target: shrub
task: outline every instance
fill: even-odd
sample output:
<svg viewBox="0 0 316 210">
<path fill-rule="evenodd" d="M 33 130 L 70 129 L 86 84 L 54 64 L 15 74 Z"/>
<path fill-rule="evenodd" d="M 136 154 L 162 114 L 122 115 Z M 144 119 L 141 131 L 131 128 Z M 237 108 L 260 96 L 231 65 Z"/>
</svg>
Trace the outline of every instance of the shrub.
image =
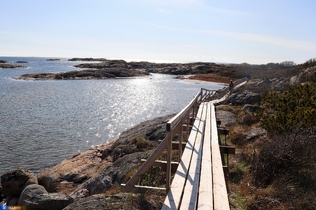
<svg viewBox="0 0 316 210">
<path fill-rule="evenodd" d="M 310 84 L 299 85 L 287 88 L 289 89 L 280 93 L 273 92 L 266 95 L 263 100 L 260 114 L 262 127 L 273 133 L 279 134 L 286 131 L 290 131 L 297 126 L 305 128 L 310 127 L 316 125 L 316 83 L 308 83 Z"/>
<path fill-rule="evenodd" d="M 308 68 L 309 67 L 316 66 L 316 58 L 311 58 L 313 59 L 310 59 L 303 64 L 303 67 Z"/>
<path fill-rule="evenodd" d="M 315 171 L 316 167 L 316 155 L 314 151 L 316 150 L 315 138 L 316 132 L 316 127 L 308 129 L 298 129 L 292 132 L 285 133 L 281 136 L 275 136 L 270 143 L 267 143 L 265 147 L 261 151 L 254 163 L 252 169 L 254 185 L 261 187 L 264 187 L 272 183 L 277 177 L 288 176 L 295 180 L 295 184 L 305 189 L 311 183 L 315 183 L 316 179 L 316 175 L 313 175 L 307 172 Z"/>
<path fill-rule="evenodd" d="M 239 118 L 239 122 L 243 125 L 250 126 L 258 122 L 259 122 L 259 118 L 254 114 L 252 113 L 248 113 L 244 115 L 243 115 Z"/>
</svg>

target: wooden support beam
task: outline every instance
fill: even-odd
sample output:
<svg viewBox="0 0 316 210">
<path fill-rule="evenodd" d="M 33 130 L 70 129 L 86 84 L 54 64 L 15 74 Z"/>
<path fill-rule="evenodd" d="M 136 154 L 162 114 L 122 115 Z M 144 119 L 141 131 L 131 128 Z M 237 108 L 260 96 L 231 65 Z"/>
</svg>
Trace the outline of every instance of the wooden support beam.
<svg viewBox="0 0 316 210">
<path fill-rule="evenodd" d="M 190 131 L 192 128 L 192 124 L 188 124 L 187 126 L 187 124 L 183 124 L 183 131 Z M 189 119 L 189 121 L 190 121 L 190 120 Z"/>
<path fill-rule="evenodd" d="M 218 128 L 217 131 L 218 131 L 218 135 L 228 135 L 229 134 L 229 130 L 227 129 L 222 128 Z"/>
<path fill-rule="evenodd" d="M 220 146 L 220 152 L 223 154 L 235 154 L 236 147 L 232 146 L 228 146 L 222 145 L 224 146 Z"/>
<path fill-rule="evenodd" d="M 179 142 L 177 141 L 172 141 L 172 149 L 174 150 L 178 150 L 179 144 Z M 182 142 L 182 149 L 184 149 L 186 144 L 186 142 Z M 159 140 L 159 142 L 161 141 L 163 140 Z"/>
<path fill-rule="evenodd" d="M 157 166 L 161 167 L 161 169 L 162 171 L 166 171 L 167 169 L 167 161 L 157 160 L 156 160 L 152 166 Z M 177 162 L 171 162 L 171 172 L 174 173 L 176 172 L 177 168 L 179 163 Z M 141 162 L 146 162 L 146 159 L 141 159 Z"/>
<path fill-rule="evenodd" d="M 228 177 L 229 173 L 229 171 L 228 166 L 223 166 L 223 170 L 225 178 L 226 177 Z"/>
<path fill-rule="evenodd" d="M 122 185 L 121 186 L 121 191 L 129 192 L 133 190 L 134 187 L 142 176 L 143 175 L 145 174 L 148 169 L 152 166 L 159 156 L 167 147 L 167 145 L 168 141 L 167 136 L 158 146 L 156 149 L 150 156 L 140 167 L 137 171 L 126 184 Z"/>
<path fill-rule="evenodd" d="M 157 187 L 145 186 L 137 185 L 133 185 L 135 186 L 129 187 L 130 188 L 132 192 L 139 193 L 145 193 L 149 191 L 147 190 L 156 191 L 166 191 L 166 188 Z M 121 187 L 125 188 L 126 186 L 125 184 L 121 184 Z"/>
</svg>

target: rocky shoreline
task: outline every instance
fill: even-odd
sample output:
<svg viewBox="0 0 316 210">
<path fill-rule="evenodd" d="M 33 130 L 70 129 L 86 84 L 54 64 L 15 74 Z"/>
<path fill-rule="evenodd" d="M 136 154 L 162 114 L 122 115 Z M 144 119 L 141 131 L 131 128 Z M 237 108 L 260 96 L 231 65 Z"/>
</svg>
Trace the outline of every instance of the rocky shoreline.
<svg viewBox="0 0 316 210">
<path fill-rule="evenodd" d="M 119 189 L 120 184 L 126 182 L 141 163 L 141 159 L 147 158 L 158 145 L 160 140 L 164 139 L 167 133 L 165 125 L 174 115 L 168 115 L 143 122 L 132 128 L 125 131 L 116 139 L 103 145 L 92 148 L 63 161 L 55 166 L 41 170 L 37 176 L 30 171 L 19 169 L 7 173 L 1 176 L 2 194 L 7 204 L 14 206 L 24 206 L 28 208 L 46 209 L 84 209 L 129 208 L 131 207 L 124 203 L 120 203 L 120 200 L 128 198 L 131 194 L 127 193 L 121 193 Z M 239 103 L 257 103 L 260 98 L 257 94 L 249 93 L 233 97 L 230 101 L 234 100 L 243 101 Z M 217 117 L 223 122 L 221 126 L 225 126 L 234 123 L 236 116 L 232 116 L 230 112 L 220 111 Z M 156 208 L 161 208 L 162 202 L 164 196 L 156 198 L 155 203 L 146 204 Z M 133 204 L 133 208 L 139 209 L 140 206 Z M 134 196 L 141 196 L 138 194 L 132 194 Z M 111 202 L 105 200 L 110 198 Z"/>
<path fill-rule="evenodd" d="M 114 208 L 121 209 L 140 208 L 146 206 L 156 209 L 161 208 L 161 202 L 163 201 L 164 195 L 139 202 L 134 201 L 142 198 L 146 195 L 139 194 L 121 193 L 119 187 L 121 183 L 125 183 L 140 164 L 141 160 L 147 158 L 153 150 L 166 135 L 166 123 L 174 115 L 169 115 L 144 122 L 124 132 L 116 139 L 108 143 L 88 150 L 63 161 L 55 166 L 43 170 L 36 176 L 33 172 L 22 169 L 11 171 L 1 176 L 0 201 L 5 202 L 9 205 L 16 206 L 24 206 L 30 209 L 44 209 L 48 210 L 53 209 L 109 209 Z M 307 79 L 314 75 L 316 71 L 316 67 L 311 67 L 303 70 L 296 74 L 296 68 L 288 75 L 282 75 L 275 78 L 270 74 L 271 78 L 265 77 L 261 79 L 257 79 L 249 80 L 245 88 L 240 88 L 239 92 L 233 92 L 227 100 L 226 104 L 244 106 L 244 110 L 251 112 L 255 112 L 259 107 L 251 104 L 259 104 L 261 97 L 258 93 L 263 90 L 270 91 L 279 91 L 283 89 L 288 85 L 304 83 Z M 222 110 L 217 112 L 217 117 L 223 122 L 221 126 L 228 126 L 234 123 L 238 119 L 231 112 Z M 90 68 L 103 69 L 105 65 L 128 65 L 132 62 L 128 63 L 120 60 L 112 63 L 102 64 L 103 67 L 97 67 L 100 63 L 85 64 L 83 68 Z M 253 139 L 255 135 L 263 135 L 265 131 L 258 129 L 254 129 L 247 134 L 246 139 Z M 160 64 L 163 65 L 174 65 L 172 64 Z M 166 69 L 164 66 L 159 69 Z M 150 65 L 144 61 L 145 65 Z M 282 68 L 278 73 L 282 72 Z"/>
<path fill-rule="evenodd" d="M 116 139 L 110 142 L 100 146 L 92 148 L 63 161 L 57 165 L 53 167 L 41 170 L 38 176 L 29 170 L 19 169 L 8 172 L 1 176 L 0 203 L 3 198 L 8 205 L 15 206 L 24 206 L 31 209 L 36 205 L 36 209 L 62 209 L 77 200 L 95 195 L 104 194 L 106 191 L 116 187 L 126 179 L 129 172 L 139 165 L 141 159 L 147 156 L 151 150 L 159 144 L 159 140 L 163 139 L 166 134 L 165 124 L 174 115 L 162 116 L 149 121 L 144 122 L 124 132 Z M 69 207 L 69 209 L 81 209 L 78 207 Z M 90 206 L 89 209 L 97 209 Z"/>
<path fill-rule="evenodd" d="M 163 63 L 139 62 L 127 62 L 123 60 L 110 60 L 103 58 L 74 58 L 67 61 L 86 61 L 89 63 L 82 63 L 74 66 L 84 70 L 76 71 L 57 73 L 47 73 L 25 74 L 15 78 L 17 79 L 28 80 L 63 80 L 96 79 L 118 78 L 131 77 L 145 76 L 151 73 L 157 73 L 177 75 L 188 75 L 204 73 L 220 72 L 230 68 L 229 66 L 212 63 L 189 63 L 185 64 L 181 63 Z"/>
</svg>

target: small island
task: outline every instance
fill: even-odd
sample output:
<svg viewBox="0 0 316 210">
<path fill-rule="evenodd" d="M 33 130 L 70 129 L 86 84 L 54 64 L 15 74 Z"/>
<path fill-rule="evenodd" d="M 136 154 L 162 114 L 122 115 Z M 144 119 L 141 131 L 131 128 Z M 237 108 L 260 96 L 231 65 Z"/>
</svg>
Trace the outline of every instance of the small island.
<svg viewBox="0 0 316 210">
<path fill-rule="evenodd" d="M 52 58 L 54 59 L 47 59 L 47 61 L 60 61 L 60 59 L 56 58 Z"/>
<path fill-rule="evenodd" d="M 27 61 L 17 61 L 14 63 L 30 63 Z"/>
<path fill-rule="evenodd" d="M 113 68 L 111 69 L 102 69 L 98 70 L 98 69 L 91 70 L 73 71 L 61 73 L 41 73 L 25 74 L 21 76 L 17 77 L 17 79 L 30 80 L 78 80 L 99 79 L 105 79 L 112 78 L 125 77 L 146 76 L 150 73 L 135 70 L 131 70 L 118 68 Z"/>
<path fill-rule="evenodd" d="M 5 68 L 26 68 L 26 66 L 18 65 L 10 64 L 6 61 L 4 60 L 0 60 L 0 69 Z"/>
</svg>

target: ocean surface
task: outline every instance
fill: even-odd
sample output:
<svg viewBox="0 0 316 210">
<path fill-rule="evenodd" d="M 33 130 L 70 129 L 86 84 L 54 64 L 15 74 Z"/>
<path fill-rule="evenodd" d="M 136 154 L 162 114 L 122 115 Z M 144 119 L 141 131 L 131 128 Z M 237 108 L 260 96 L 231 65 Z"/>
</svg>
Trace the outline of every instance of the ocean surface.
<svg viewBox="0 0 316 210">
<path fill-rule="evenodd" d="M 115 138 L 122 132 L 144 121 L 169 114 L 178 112 L 187 105 L 202 87 L 212 90 L 220 89 L 225 86 L 214 83 L 197 83 L 174 79 L 172 75 L 154 74 L 148 77 L 123 79 L 60 81 L 25 81 L 13 79 L 13 77 L 28 73 L 43 72 L 63 72 L 77 70 L 73 65 L 84 62 L 71 62 L 64 58 L 59 61 L 47 61 L 47 58 L 31 57 L 0 57 L 0 59 L 14 63 L 18 61 L 28 61 L 20 64 L 29 67 L 25 69 L 0 69 L 0 176 L 6 172 L 21 167 L 38 173 L 41 168 L 52 166 L 63 160 L 97 145 L 103 144 Z"/>
</svg>

